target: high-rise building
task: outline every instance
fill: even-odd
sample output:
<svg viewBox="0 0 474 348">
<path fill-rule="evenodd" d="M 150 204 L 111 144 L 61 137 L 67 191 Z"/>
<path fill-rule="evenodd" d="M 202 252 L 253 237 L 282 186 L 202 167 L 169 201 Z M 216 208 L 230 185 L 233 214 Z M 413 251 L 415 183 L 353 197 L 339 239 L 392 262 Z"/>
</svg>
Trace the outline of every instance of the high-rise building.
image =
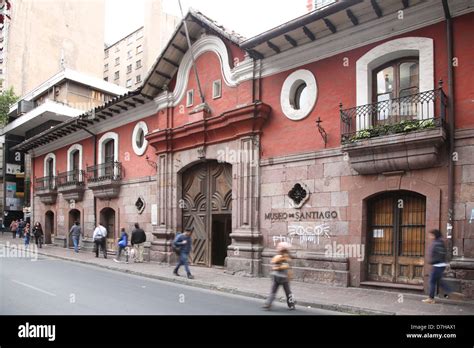
<svg viewBox="0 0 474 348">
<path fill-rule="evenodd" d="M 179 21 L 177 17 L 164 12 L 161 0 L 149 0 L 145 2 L 144 11 L 144 25 L 111 45 L 107 45 L 104 51 L 104 65 L 103 76 L 106 81 L 131 89 L 138 87 L 173 33 Z"/>
<path fill-rule="evenodd" d="M 0 43 L 3 49 L 0 59 L 0 76 L 3 80 L 3 89 L 13 87 L 16 95 L 23 96 L 63 68 L 68 68 L 90 75 L 98 77 L 102 76 L 105 6 L 105 0 L 83 1 L 60 1 L 14 0 L 8 13 L 11 19 L 5 18 Z"/>
</svg>

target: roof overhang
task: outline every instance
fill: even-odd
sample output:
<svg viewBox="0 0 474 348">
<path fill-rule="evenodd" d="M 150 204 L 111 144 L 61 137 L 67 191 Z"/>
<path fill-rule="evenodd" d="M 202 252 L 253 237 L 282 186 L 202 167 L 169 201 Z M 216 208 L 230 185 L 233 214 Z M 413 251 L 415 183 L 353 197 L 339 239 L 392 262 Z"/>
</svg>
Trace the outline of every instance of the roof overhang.
<svg viewBox="0 0 474 348">
<path fill-rule="evenodd" d="M 139 105 L 145 104 L 149 99 L 141 94 L 140 89 L 128 93 L 122 96 L 118 96 L 101 106 L 95 108 L 88 112 L 81 111 L 80 115 L 70 118 L 63 122 L 35 136 L 28 139 L 12 148 L 15 151 L 27 151 L 45 145 L 63 137 L 71 134 L 77 131 L 83 130 L 100 123 L 107 119 L 115 117 L 126 111 Z"/>
<path fill-rule="evenodd" d="M 21 136 L 25 136 L 26 132 L 42 124 L 46 121 L 52 120 L 61 122 L 74 117 L 78 116 L 83 113 L 83 110 L 76 109 L 60 103 L 55 102 L 51 100 L 46 100 L 46 102 L 11 122 L 4 126 L 1 134 L 11 134 Z"/>
<path fill-rule="evenodd" d="M 376 20 L 389 14 L 396 14 L 396 12 L 406 8 L 415 6 L 428 0 L 342 0 L 304 15 L 245 41 L 241 43 L 240 47 L 248 52 L 253 57 L 257 59 L 264 59 L 312 42 L 316 43 L 321 39 L 361 24 Z"/>
<path fill-rule="evenodd" d="M 129 90 L 120 86 L 107 82 L 102 79 L 84 74 L 68 68 L 62 70 L 44 82 L 34 89 L 23 96 L 22 96 L 20 100 L 25 100 L 29 101 L 34 100 L 46 92 L 51 88 L 65 81 L 72 81 L 105 93 L 112 95 L 122 95 L 128 92 Z M 8 113 L 10 113 L 16 110 L 18 105 L 18 102 L 13 104 Z"/>
</svg>

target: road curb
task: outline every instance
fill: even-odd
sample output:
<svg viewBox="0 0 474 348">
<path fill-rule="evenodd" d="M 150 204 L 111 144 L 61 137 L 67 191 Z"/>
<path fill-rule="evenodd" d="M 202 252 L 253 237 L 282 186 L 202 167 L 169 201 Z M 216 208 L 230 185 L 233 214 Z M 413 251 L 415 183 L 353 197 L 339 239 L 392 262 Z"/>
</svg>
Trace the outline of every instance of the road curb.
<svg viewBox="0 0 474 348">
<path fill-rule="evenodd" d="M 104 265 L 98 264 L 92 261 L 80 260 L 65 256 L 53 255 L 38 250 L 38 254 L 49 257 L 82 264 L 88 265 L 119 272 L 172 283 L 190 286 L 203 289 L 211 290 L 258 299 L 265 299 L 268 295 L 226 286 L 222 286 L 201 282 L 198 280 L 188 280 L 184 278 L 158 275 L 148 273 L 134 270 L 119 268 L 112 265 Z M 299 306 L 310 307 L 310 308 L 341 312 L 343 313 L 361 315 L 396 315 L 396 312 L 375 310 L 367 308 L 340 304 L 298 300 L 297 302 Z M 447 300 L 437 301 L 440 303 L 460 304 L 460 303 Z M 279 302 L 286 302 L 282 297 Z M 0 246 L 7 247 L 5 244 L 0 244 Z M 472 305 L 468 303 L 466 305 Z"/>
</svg>

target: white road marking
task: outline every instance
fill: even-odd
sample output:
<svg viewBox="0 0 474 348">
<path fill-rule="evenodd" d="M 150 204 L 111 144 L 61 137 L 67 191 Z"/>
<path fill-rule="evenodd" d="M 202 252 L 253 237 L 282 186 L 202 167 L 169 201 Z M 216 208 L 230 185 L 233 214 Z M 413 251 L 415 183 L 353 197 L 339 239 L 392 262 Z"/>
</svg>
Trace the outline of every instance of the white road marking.
<svg viewBox="0 0 474 348">
<path fill-rule="evenodd" d="M 13 282 L 18 284 L 32 289 L 54 297 L 57 296 L 56 294 L 40 289 L 36 287 L 19 281 L 12 279 L 10 280 Z"/>
</svg>

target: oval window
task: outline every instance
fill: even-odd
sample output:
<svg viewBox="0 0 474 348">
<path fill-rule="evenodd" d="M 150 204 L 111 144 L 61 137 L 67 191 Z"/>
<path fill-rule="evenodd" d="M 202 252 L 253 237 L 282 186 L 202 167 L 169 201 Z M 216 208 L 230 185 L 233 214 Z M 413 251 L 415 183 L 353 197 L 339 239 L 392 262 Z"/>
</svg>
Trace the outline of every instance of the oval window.
<svg viewBox="0 0 474 348">
<path fill-rule="evenodd" d="M 308 70 L 298 70 L 289 75 L 282 86 L 281 99 L 280 98 L 283 113 L 291 120 L 301 120 L 308 116 L 314 107 L 317 97 L 317 86 L 315 76 Z"/>
<path fill-rule="evenodd" d="M 132 137 L 132 146 L 135 153 L 140 156 L 144 154 L 146 150 L 148 143 L 145 137 L 148 133 L 148 129 L 146 123 L 142 121 L 138 123 L 137 123 L 134 129 Z"/>
</svg>

